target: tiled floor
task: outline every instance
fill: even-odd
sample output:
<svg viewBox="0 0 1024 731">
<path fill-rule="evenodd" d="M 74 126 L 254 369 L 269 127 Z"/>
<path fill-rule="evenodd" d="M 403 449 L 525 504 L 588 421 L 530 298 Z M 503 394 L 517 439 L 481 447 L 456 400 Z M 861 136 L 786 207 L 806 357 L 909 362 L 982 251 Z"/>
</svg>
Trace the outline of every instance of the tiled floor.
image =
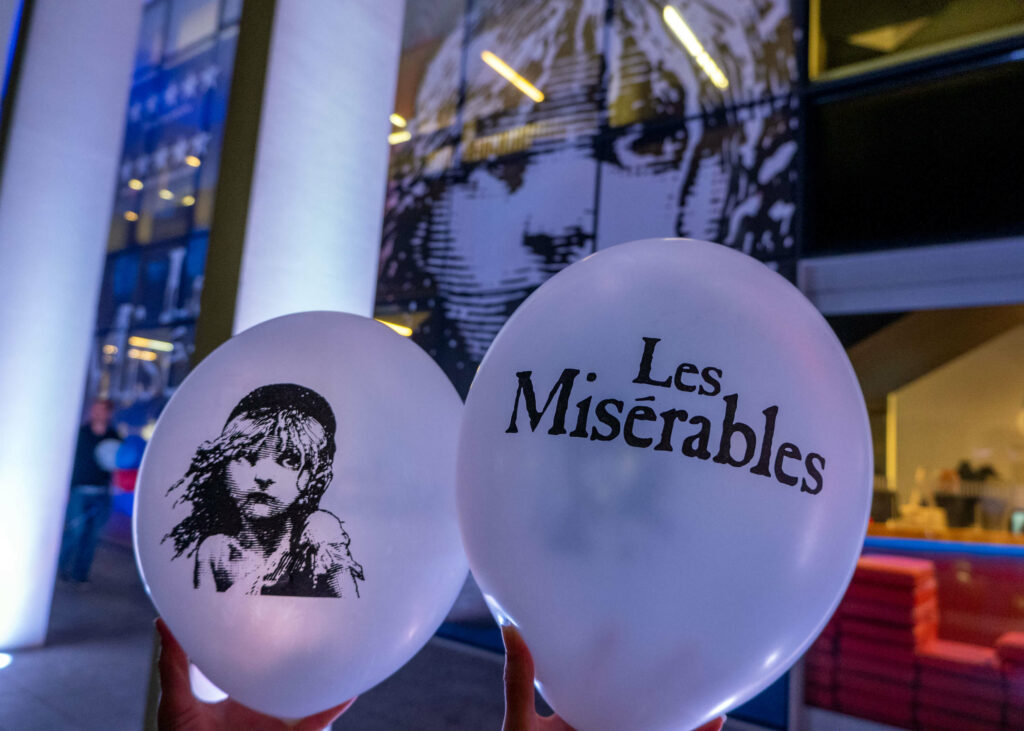
<svg viewBox="0 0 1024 731">
<path fill-rule="evenodd" d="M 100 544 L 89 585 L 83 590 L 58 582 L 55 592 L 47 646 L 14 653 L 11 665 L 0 670 L 0 731 L 104 730 L 137 729 L 142 727 L 153 637 L 154 612 L 138 578 L 130 549 L 119 542 L 118 527 L 115 523 L 111 540 Z M 364 694 L 333 728 L 373 731 L 403 729 L 499 729 L 502 723 L 502 658 L 496 654 L 473 649 L 435 638 L 407 665 L 381 685 Z"/>
</svg>

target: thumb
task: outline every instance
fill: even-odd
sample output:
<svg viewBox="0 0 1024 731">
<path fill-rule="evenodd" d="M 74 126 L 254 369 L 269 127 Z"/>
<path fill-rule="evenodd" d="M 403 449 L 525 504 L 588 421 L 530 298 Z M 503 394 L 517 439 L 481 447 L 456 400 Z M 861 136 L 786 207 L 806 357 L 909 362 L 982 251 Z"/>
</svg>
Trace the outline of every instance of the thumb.
<svg viewBox="0 0 1024 731">
<path fill-rule="evenodd" d="M 519 632 L 512 625 L 504 625 L 501 630 L 506 650 L 506 659 L 504 673 L 505 707 L 505 719 L 502 731 L 528 731 L 531 721 L 535 715 L 534 676 L 534 667 L 532 657 Z"/>
<path fill-rule="evenodd" d="M 158 663 L 160 682 L 160 698 L 157 711 L 158 727 L 162 729 L 182 729 L 194 727 L 199 707 L 192 694 L 188 670 L 188 659 L 186 653 L 171 633 L 163 619 L 159 617 L 156 621 L 156 628 L 160 637 L 160 653 Z"/>
<path fill-rule="evenodd" d="M 331 723 L 344 713 L 355 701 L 357 697 L 354 697 L 337 706 L 325 710 L 311 716 L 306 717 L 296 724 L 295 731 L 321 731 L 329 727 Z"/>
<path fill-rule="evenodd" d="M 156 628 L 159 634 L 161 643 L 158 665 L 162 692 L 167 696 L 175 696 L 176 692 L 183 691 L 191 692 L 188 669 L 188 659 L 184 650 L 177 641 L 162 618 L 156 618 Z"/>
</svg>

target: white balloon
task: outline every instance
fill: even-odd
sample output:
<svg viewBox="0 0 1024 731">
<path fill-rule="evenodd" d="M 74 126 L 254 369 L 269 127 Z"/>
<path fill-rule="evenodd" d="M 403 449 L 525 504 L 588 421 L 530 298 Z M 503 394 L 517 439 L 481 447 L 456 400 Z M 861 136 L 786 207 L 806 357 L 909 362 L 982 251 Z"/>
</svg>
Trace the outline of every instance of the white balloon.
<svg viewBox="0 0 1024 731">
<path fill-rule="evenodd" d="M 694 728 L 752 698 L 786 671 L 813 641 L 835 609 L 854 570 L 867 524 L 872 474 L 871 440 L 863 397 L 844 350 L 821 315 L 790 283 L 753 259 L 716 244 L 664 239 L 633 242 L 601 251 L 561 271 L 530 296 L 502 328 L 482 363 L 467 399 L 459 442 L 457 495 L 460 523 L 471 568 L 494 612 L 516 623 L 533 654 L 539 688 L 566 722 L 584 731 Z"/>
<path fill-rule="evenodd" d="M 94 450 L 94 458 L 97 464 L 105 471 L 112 472 L 116 467 L 116 454 L 122 443 L 120 439 L 108 438 L 100 441 L 96 446 Z"/>
<path fill-rule="evenodd" d="M 331 707 L 374 686 L 409 660 L 439 627 L 465 580 L 467 567 L 458 532 L 454 494 L 455 447 L 462 402 L 444 374 L 420 348 L 378 322 L 342 313 L 312 312 L 273 319 L 244 332 L 222 345 L 193 370 L 163 411 L 140 468 L 134 524 L 137 562 L 154 604 L 193 661 L 212 682 L 244 705 L 283 718 L 298 718 Z"/>
</svg>

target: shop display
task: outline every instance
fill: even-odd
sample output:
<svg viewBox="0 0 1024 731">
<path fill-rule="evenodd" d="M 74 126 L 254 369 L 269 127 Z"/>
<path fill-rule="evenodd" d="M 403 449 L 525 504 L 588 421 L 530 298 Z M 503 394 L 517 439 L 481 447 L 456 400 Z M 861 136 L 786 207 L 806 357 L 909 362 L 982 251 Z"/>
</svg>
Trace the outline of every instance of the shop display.
<svg viewBox="0 0 1024 731">
<path fill-rule="evenodd" d="M 399 668 L 426 643 L 451 607 L 467 574 L 459 537 L 454 502 L 455 444 L 462 403 L 444 374 L 418 347 L 373 320 L 339 313 L 313 312 L 277 318 L 245 331 L 218 348 L 191 373 L 165 408 L 142 461 L 134 528 L 137 561 L 152 600 L 193 661 L 211 681 L 240 703 L 284 719 L 306 716 L 364 692 Z"/>
</svg>

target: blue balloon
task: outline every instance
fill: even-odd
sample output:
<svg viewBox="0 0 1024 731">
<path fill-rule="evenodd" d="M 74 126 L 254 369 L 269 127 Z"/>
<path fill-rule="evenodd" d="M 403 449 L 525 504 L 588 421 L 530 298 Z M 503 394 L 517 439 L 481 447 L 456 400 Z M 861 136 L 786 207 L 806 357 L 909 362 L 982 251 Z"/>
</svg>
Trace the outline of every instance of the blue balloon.
<svg viewBox="0 0 1024 731">
<path fill-rule="evenodd" d="M 147 442 L 140 435 L 130 435 L 124 439 L 116 454 L 115 461 L 116 468 L 124 470 L 138 469 L 141 464 L 143 453 Z"/>
</svg>

